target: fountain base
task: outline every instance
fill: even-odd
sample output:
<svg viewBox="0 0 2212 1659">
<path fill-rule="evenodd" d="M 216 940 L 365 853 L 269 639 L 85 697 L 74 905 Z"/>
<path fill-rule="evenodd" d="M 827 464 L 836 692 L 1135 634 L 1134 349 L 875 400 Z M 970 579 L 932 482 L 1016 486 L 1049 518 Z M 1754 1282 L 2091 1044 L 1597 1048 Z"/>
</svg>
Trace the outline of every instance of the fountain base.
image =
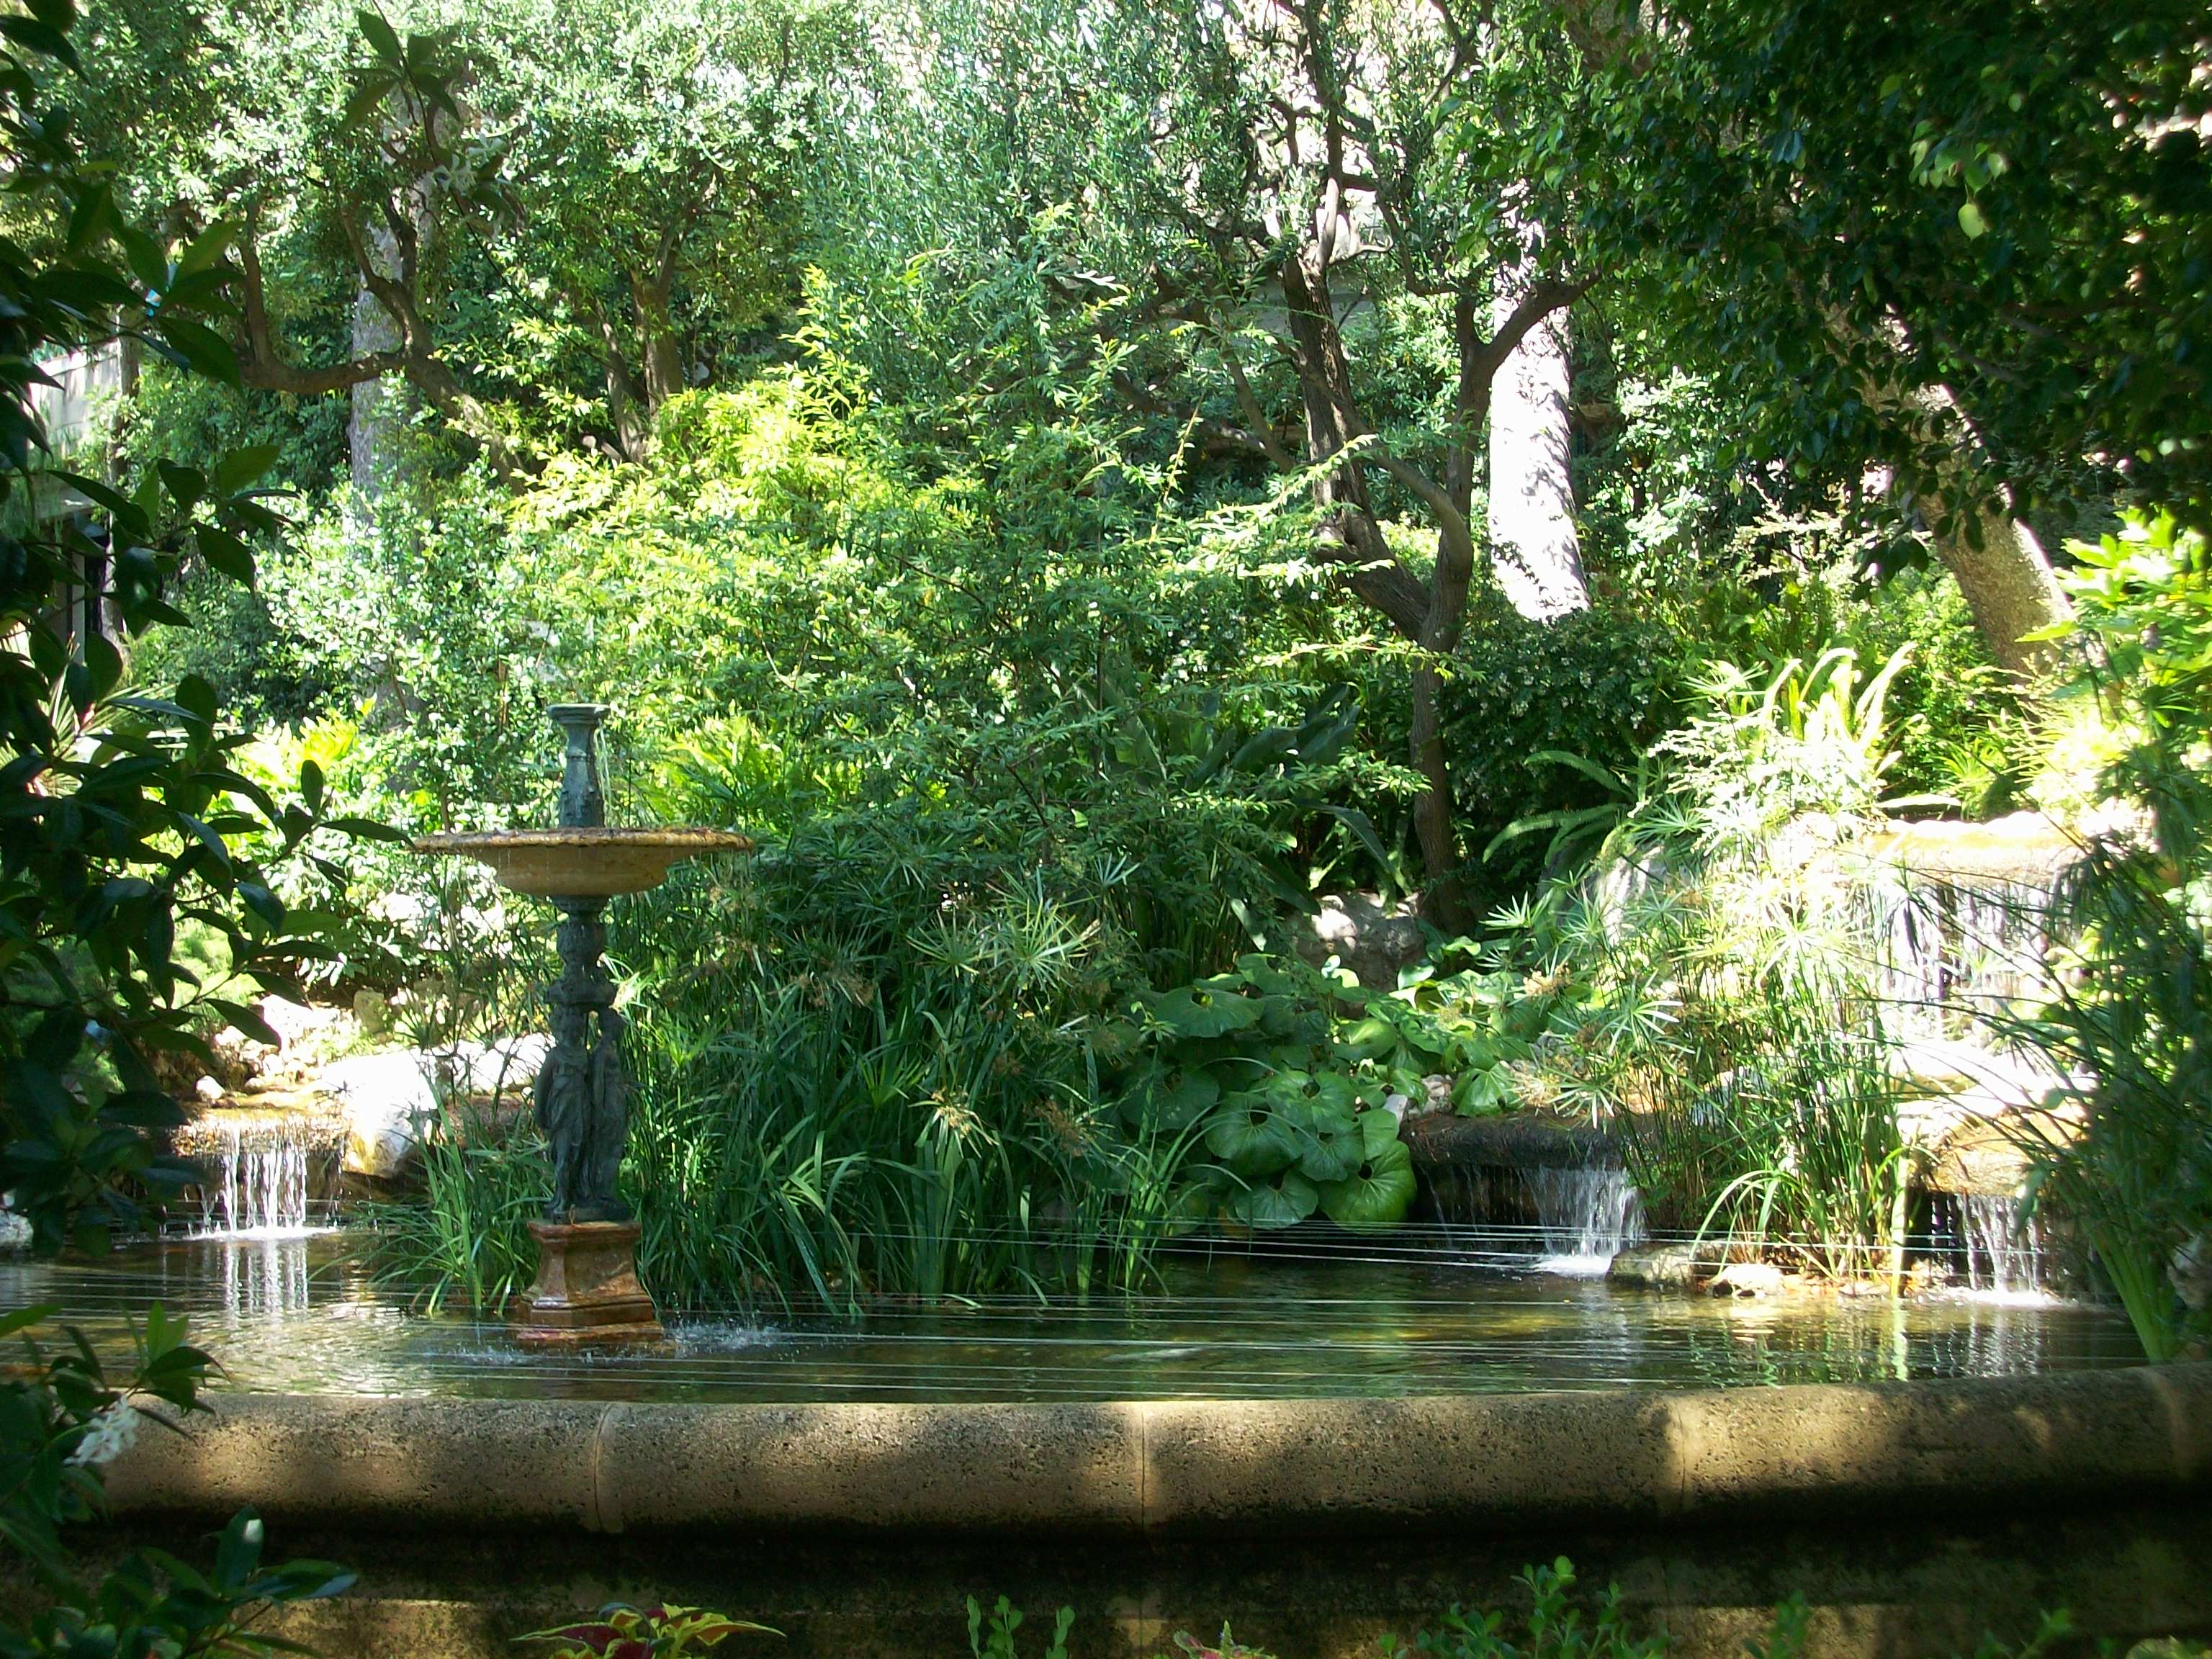
<svg viewBox="0 0 2212 1659">
<path fill-rule="evenodd" d="M 539 1244 L 539 1264 L 532 1288 L 514 1310 L 514 1339 L 525 1346 L 564 1348 L 657 1344 L 666 1340 L 653 1304 L 635 1275 L 635 1249 L 641 1231 L 635 1222 L 593 1221 L 567 1223 L 532 1221 L 528 1228 Z"/>
</svg>

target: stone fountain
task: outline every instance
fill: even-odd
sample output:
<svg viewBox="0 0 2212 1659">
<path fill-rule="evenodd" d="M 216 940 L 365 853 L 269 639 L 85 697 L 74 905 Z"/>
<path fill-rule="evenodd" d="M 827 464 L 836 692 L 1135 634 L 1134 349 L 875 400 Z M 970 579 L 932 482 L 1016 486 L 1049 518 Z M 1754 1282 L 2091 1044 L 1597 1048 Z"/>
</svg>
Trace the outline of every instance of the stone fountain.
<svg viewBox="0 0 2212 1659">
<path fill-rule="evenodd" d="M 657 886 L 676 862 L 697 854 L 750 850 L 753 843 L 742 836 L 699 828 L 623 828 L 606 825 L 596 739 L 609 709 L 598 704 L 560 704 L 547 710 L 566 739 L 558 829 L 438 835 L 413 842 L 419 854 L 467 855 L 485 863 L 508 890 L 550 900 L 561 916 L 556 939 L 563 974 L 544 988 L 554 1043 L 535 1084 L 534 1115 L 552 1153 L 555 1188 L 543 1218 L 529 1224 L 540 1251 L 536 1282 L 514 1310 L 514 1335 L 526 1345 L 558 1347 L 656 1342 L 664 1337 L 653 1302 L 637 1278 L 635 1254 L 641 1231 L 617 1188 L 629 1116 L 629 1082 L 623 1055 L 623 1018 L 603 959 L 607 901 Z"/>
</svg>

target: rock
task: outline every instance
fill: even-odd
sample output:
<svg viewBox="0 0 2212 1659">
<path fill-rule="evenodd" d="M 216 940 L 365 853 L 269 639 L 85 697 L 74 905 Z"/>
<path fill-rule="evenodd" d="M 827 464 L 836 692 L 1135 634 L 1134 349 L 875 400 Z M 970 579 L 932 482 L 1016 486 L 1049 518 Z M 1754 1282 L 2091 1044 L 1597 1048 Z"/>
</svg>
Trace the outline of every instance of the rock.
<svg viewBox="0 0 2212 1659">
<path fill-rule="evenodd" d="M 1453 1079 L 1439 1073 L 1424 1077 L 1422 1082 L 1426 1099 L 1425 1110 L 1429 1112 L 1449 1112 L 1452 1110 Z"/>
<path fill-rule="evenodd" d="M 2177 1249 L 2170 1266 L 2170 1276 L 2177 1293 L 2187 1308 L 2200 1314 L 2212 1305 L 2212 1228 L 2198 1231 Z"/>
<path fill-rule="evenodd" d="M 1609 1283 L 1650 1289 L 1678 1290 L 1692 1289 L 1711 1270 L 1711 1255 L 1694 1244 L 1640 1245 L 1620 1251 L 1613 1259 L 1607 1273 Z"/>
<path fill-rule="evenodd" d="M 1386 910 L 1375 895 L 1357 892 L 1322 896 L 1318 912 L 1308 920 L 1309 935 L 1296 941 L 1297 954 L 1317 967 L 1333 957 L 1369 989 L 1396 990 L 1401 969 L 1419 961 L 1427 949 L 1426 934 L 1410 900 Z"/>
<path fill-rule="evenodd" d="M 2016 1091 L 1997 1086 L 1971 1085 L 1950 1093 L 1899 1103 L 1897 1115 L 1900 1138 L 1925 1154 L 1927 1187 L 1935 1191 L 1993 1196 L 2012 1196 L 2021 1191 L 2040 1149 L 2064 1146 L 2079 1133 L 2083 1113 L 2078 1102 L 2063 1099 L 2051 1106 L 2042 1103 L 2047 1089 L 2024 1101 Z"/>
<path fill-rule="evenodd" d="M 222 1099 L 226 1092 L 223 1085 L 212 1076 L 202 1075 L 193 1085 L 193 1093 L 198 1100 L 211 1104 Z"/>
<path fill-rule="evenodd" d="M 33 1227 L 27 1218 L 11 1210 L 0 1207 L 0 1253 L 13 1253 L 30 1249 L 33 1237 Z"/>
<path fill-rule="evenodd" d="M 1444 1110 L 1413 1114 L 1405 1120 L 1405 1139 L 1417 1164 L 1469 1167 L 1571 1169 L 1622 1163 L 1620 1149 L 1607 1134 L 1583 1125 L 1566 1124 L 1528 1112 L 1468 1119 L 1451 1114 L 1448 1103 Z"/>
<path fill-rule="evenodd" d="M 319 1085 L 341 1104 L 347 1123 L 345 1171 L 387 1180 L 400 1175 L 412 1158 L 423 1125 L 436 1115 L 441 1098 L 439 1079 L 447 1097 L 462 1093 L 514 1092 L 528 1087 L 550 1047 L 550 1039 L 539 1033 L 484 1044 L 464 1044 L 433 1053 L 408 1048 L 352 1057 L 334 1062 L 321 1073 Z"/>
<path fill-rule="evenodd" d="M 392 1014 L 391 1004 L 376 992 L 365 988 L 356 993 L 353 1000 L 352 1010 L 356 1021 L 362 1033 L 372 1041 L 380 1041 L 390 1033 L 392 1026 Z"/>
<path fill-rule="evenodd" d="M 1781 1268 L 1767 1262 L 1740 1262 L 1727 1264 L 1713 1275 L 1707 1287 L 1712 1294 L 1747 1298 L 1773 1295 L 1783 1289 L 1785 1277 Z"/>
<path fill-rule="evenodd" d="M 288 1050 L 307 1034 L 330 1025 L 343 1017 L 340 1010 L 303 1005 L 274 994 L 259 999 L 255 1010 L 279 1039 L 278 1052 Z"/>
</svg>

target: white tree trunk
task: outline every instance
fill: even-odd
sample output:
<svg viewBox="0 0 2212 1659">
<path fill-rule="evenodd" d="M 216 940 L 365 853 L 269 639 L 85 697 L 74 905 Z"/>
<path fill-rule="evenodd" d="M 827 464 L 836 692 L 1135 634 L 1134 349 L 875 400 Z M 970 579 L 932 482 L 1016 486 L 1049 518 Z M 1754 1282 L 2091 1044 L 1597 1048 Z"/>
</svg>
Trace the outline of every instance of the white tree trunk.
<svg viewBox="0 0 2212 1659">
<path fill-rule="evenodd" d="M 387 377 L 363 381 L 352 387 L 349 433 L 349 471 L 357 504 L 365 509 L 377 500 L 398 462 L 397 434 L 410 414 L 405 383 Z M 398 324 L 363 283 L 357 290 L 351 325 L 351 351 L 356 358 L 398 349 L 402 343 Z M 368 230 L 368 245 L 380 275 L 396 279 L 400 274 L 397 242 L 387 225 L 373 222 Z"/>
<path fill-rule="evenodd" d="M 1487 532 L 1495 574 L 1508 599 L 1523 617 L 1546 621 L 1588 606 L 1589 598 L 1573 509 L 1570 462 L 1569 407 L 1570 383 L 1566 313 L 1558 310 L 1530 331 L 1493 375 L 1489 418 Z M 1501 280 L 1493 303 L 1492 326 L 1501 326 L 1527 292 L 1535 272 L 1531 257 Z"/>
</svg>

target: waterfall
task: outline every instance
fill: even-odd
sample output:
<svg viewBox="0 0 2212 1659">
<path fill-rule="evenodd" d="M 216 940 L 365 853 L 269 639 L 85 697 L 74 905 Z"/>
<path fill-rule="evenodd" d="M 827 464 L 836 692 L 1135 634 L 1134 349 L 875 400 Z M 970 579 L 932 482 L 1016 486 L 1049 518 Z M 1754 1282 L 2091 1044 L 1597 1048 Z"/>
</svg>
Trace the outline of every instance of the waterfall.
<svg viewBox="0 0 2212 1659">
<path fill-rule="evenodd" d="M 1543 1250 L 1536 1264 L 1539 1271 L 1576 1275 L 1603 1274 L 1617 1253 L 1645 1237 L 1640 1196 L 1624 1168 L 1611 1164 L 1575 1167 L 1523 1169 L 1521 1173 L 1535 1203 Z"/>
<path fill-rule="evenodd" d="M 261 1120 L 242 1124 L 222 1121 L 219 1117 L 205 1123 L 202 1138 L 209 1145 L 199 1156 L 209 1174 L 199 1188 L 202 1235 L 223 1237 L 269 1237 L 307 1231 L 310 1135 L 305 1126 L 283 1120 Z"/>
<path fill-rule="evenodd" d="M 1894 825 L 1877 838 L 1877 859 L 1863 887 L 1880 959 L 1886 1026 L 1892 1040 L 1908 1045 L 1973 1035 L 1978 1016 L 2002 1012 L 2044 992 L 2053 892 L 2078 850 L 2065 834 L 2035 815 L 2022 813 L 1984 825 L 1933 821 Z"/>
<path fill-rule="evenodd" d="M 1946 1194 L 1952 1233 L 1970 1290 L 2008 1297 L 2045 1295 L 2044 1236 L 2040 1223 L 2032 1212 L 2024 1214 L 2019 1200 L 2007 1195 Z"/>
</svg>

